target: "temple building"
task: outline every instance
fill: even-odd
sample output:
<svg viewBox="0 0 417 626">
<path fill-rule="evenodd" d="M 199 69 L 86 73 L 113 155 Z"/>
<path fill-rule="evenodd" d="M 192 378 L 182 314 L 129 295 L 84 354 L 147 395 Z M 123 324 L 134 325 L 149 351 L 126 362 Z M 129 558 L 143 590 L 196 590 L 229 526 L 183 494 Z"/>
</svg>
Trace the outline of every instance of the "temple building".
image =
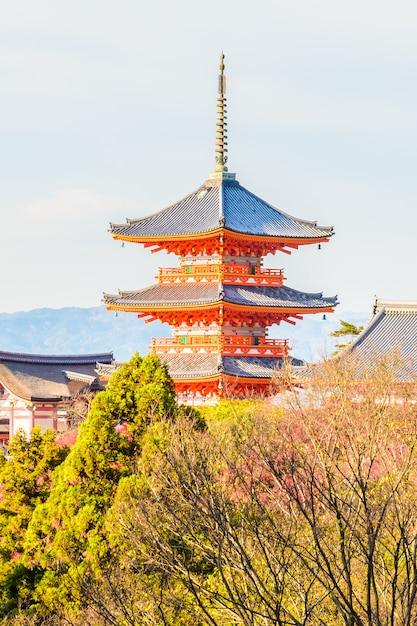
<svg viewBox="0 0 417 626">
<path fill-rule="evenodd" d="M 387 364 L 391 366 L 393 379 L 400 383 L 408 383 L 417 381 L 417 302 L 405 301 L 394 301 L 375 298 L 371 317 L 363 330 L 346 349 L 354 355 L 360 362 L 365 371 L 371 371 L 375 364 L 387 360 Z"/>
<path fill-rule="evenodd" d="M 180 258 L 177 267 L 159 269 L 157 284 L 134 291 L 120 291 L 115 295 L 104 294 L 104 302 L 111 311 L 129 311 L 148 321 L 158 320 L 168 323 L 173 329 L 172 338 L 153 338 L 151 350 L 167 363 L 180 399 L 268 393 L 276 372 L 290 354 L 287 340 L 268 338 L 268 327 L 285 321 L 293 324 L 307 314 L 332 312 L 337 302 L 337 297 L 325 297 L 320 293 L 306 293 L 286 286 L 283 269 L 264 269 L 263 257 L 279 252 L 289 254 L 300 246 L 328 242 L 333 233 L 332 227 L 321 227 L 315 222 L 295 218 L 281 211 L 243 187 L 227 168 L 226 79 L 222 54 L 220 66 L 217 118 L 216 167 L 203 184 L 184 198 L 161 211 L 140 219 L 130 219 L 124 224 L 110 224 L 110 231 L 115 240 L 142 244 L 153 252 L 164 250 Z"/>
<path fill-rule="evenodd" d="M 96 392 L 104 388 L 96 369 L 114 361 L 112 352 L 86 355 L 70 355 L 66 356 L 27 354 L 8 352 L 0 352 L 0 445 L 4 445 L 10 437 L 14 436 L 18 429 L 23 429 L 29 436 L 34 426 L 40 426 L 42 431 L 50 427 L 58 433 L 68 429 L 68 416 L 75 402 L 80 400 L 80 393 Z"/>
</svg>

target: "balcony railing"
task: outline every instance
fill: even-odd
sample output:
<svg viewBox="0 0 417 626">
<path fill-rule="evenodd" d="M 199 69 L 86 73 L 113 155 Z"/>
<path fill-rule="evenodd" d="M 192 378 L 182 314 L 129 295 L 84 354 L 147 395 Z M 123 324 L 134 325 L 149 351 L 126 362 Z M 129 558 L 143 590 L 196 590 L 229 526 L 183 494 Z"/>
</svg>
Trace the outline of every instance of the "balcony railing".
<svg viewBox="0 0 417 626">
<path fill-rule="evenodd" d="M 289 349 L 288 340 L 280 339 L 266 339 L 257 337 L 225 336 L 220 337 L 215 335 L 207 336 L 200 335 L 196 336 L 189 335 L 189 336 L 162 338 L 153 338 L 151 348 L 154 353 L 158 354 L 177 353 L 200 353 L 230 355 L 243 355 L 284 357 L 288 355 Z"/>
<path fill-rule="evenodd" d="M 194 265 L 190 264 L 175 268 L 160 268 L 157 276 L 159 283 L 171 284 L 177 282 L 222 282 L 228 284 L 249 284 L 264 285 L 281 286 L 285 278 L 283 273 L 283 269 L 265 269 L 258 266 L 254 266 L 233 264 L 220 264 Z"/>
</svg>

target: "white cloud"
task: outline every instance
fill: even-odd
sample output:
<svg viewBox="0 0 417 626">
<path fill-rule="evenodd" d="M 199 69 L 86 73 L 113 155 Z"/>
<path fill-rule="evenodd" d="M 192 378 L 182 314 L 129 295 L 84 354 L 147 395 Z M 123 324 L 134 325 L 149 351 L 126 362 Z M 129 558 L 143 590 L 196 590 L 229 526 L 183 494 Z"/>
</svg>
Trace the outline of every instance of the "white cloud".
<svg viewBox="0 0 417 626">
<path fill-rule="evenodd" d="M 90 219 L 94 219 L 119 205 L 128 204 L 119 197 L 108 197 L 96 192 L 85 189 L 65 189 L 56 193 L 50 198 L 30 203 L 22 207 L 21 212 L 24 216 L 30 219 L 45 218 L 61 220 L 63 216 L 67 220 Z"/>
<path fill-rule="evenodd" d="M 18 239 L 32 239 L 36 237 L 42 240 L 49 237 L 56 238 L 63 235 L 69 240 L 71 236 L 77 233 L 81 237 L 86 230 L 91 234 L 99 232 L 105 232 L 110 216 L 115 216 L 121 212 L 130 213 L 133 209 L 132 205 L 124 199 L 117 197 L 111 197 L 86 189 L 65 189 L 57 192 L 49 198 L 28 203 L 10 211 L 5 219 L 11 232 L 15 232 Z"/>
</svg>

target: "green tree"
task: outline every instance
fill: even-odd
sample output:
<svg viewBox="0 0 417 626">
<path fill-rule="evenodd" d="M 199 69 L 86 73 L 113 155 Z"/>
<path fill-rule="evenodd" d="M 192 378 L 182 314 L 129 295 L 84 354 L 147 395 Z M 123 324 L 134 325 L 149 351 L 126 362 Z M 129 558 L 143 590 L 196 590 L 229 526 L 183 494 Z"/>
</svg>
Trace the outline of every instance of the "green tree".
<svg viewBox="0 0 417 626">
<path fill-rule="evenodd" d="M 345 320 L 340 320 L 340 328 L 334 331 L 330 332 L 330 336 L 335 337 L 342 337 L 348 340 L 341 343 L 337 343 L 335 346 L 336 350 L 335 350 L 334 354 L 337 354 L 353 342 L 354 337 L 359 335 L 363 330 L 364 326 L 357 326 L 349 322 L 343 321 Z"/>
<path fill-rule="evenodd" d="M 52 470 L 62 462 L 69 451 L 55 444 L 55 433 L 51 430 L 42 433 L 39 427 L 35 427 L 29 439 L 23 430 L 19 430 L 9 443 L 9 459 L 2 463 L 0 470 L 0 582 L 1 613 L 7 612 L 13 607 L 25 605 L 27 593 L 25 587 L 34 583 L 27 578 L 28 572 L 22 564 L 22 559 L 24 535 L 35 508 L 46 500 L 50 491 Z M 25 581 L 18 592 L 15 584 L 17 580 Z"/>
<path fill-rule="evenodd" d="M 417 621 L 417 550 L 416 529 L 417 509 L 417 423 L 415 410 L 416 390 L 414 384 L 398 386 L 392 376 L 398 359 L 392 356 L 366 371 L 352 358 L 342 358 L 318 365 L 307 390 L 286 392 L 279 409 L 260 403 L 243 431 L 235 427 L 229 411 L 222 428 L 214 428 L 211 419 L 205 432 L 194 431 L 184 419 L 168 425 L 169 434 L 154 454 L 151 471 L 139 472 L 120 481 L 114 505 L 106 517 L 115 538 L 117 561 L 108 573 L 114 584 L 97 600 L 119 624 L 192 624 L 268 626 L 410 626 Z M 129 614 L 124 617 L 110 589 L 116 589 L 119 598 L 130 594 Z"/>
<path fill-rule="evenodd" d="M 173 385 L 166 368 L 155 356 L 140 357 L 136 354 L 112 376 L 105 391 L 101 392 L 94 398 L 87 419 L 81 424 L 77 440 L 65 461 L 54 473 L 53 484 L 49 498 L 35 509 L 25 537 L 25 564 L 31 571 L 40 570 L 42 574 L 33 595 L 37 612 L 46 615 L 64 603 L 76 605 L 82 603 L 80 588 L 86 575 L 99 576 L 103 564 L 112 557 L 104 523 L 106 512 L 111 505 L 120 478 L 135 471 L 135 455 L 140 449 L 141 439 L 151 421 L 163 415 L 175 413 L 176 409 Z"/>
</svg>

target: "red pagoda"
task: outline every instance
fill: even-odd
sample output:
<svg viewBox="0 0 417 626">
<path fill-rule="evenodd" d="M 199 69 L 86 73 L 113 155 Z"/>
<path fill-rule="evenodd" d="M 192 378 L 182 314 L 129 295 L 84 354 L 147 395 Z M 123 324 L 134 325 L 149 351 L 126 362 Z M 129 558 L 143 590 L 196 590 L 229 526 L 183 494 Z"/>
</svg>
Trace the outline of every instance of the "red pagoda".
<svg viewBox="0 0 417 626">
<path fill-rule="evenodd" d="M 121 291 L 116 295 L 103 295 L 108 310 L 133 312 L 147 321 L 161 320 L 173 327 L 172 338 L 152 339 L 152 351 L 167 363 L 178 393 L 182 399 L 268 393 L 273 377 L 288 356 L 289 346 L 286 340 L 268 338 L 268 326 L 285 321 L 293 324 L 305 314 L 333 312 L 337 297 L 323 297 L 321 293 L 305 293 L 286 286 L 282 269 L 263 269 L 263 257 L 278 251 L 288 253 L 302 245 L 326 243 L 333 233 L 332 227 L 319 227 L 316 222 L 300 220 L 282 212 L 241 186 L 234 175 L 227 170 L 226 79 L 222 54 L 220 67 L 217 113 L 216 169 L 198 189 L 165 209 L 143 218 L 127 220 L 126 224 L 111 224 L 110 231 L 114 239 L 142 244 L 153 252 L 164 250 L 179 257 L 178 267 L 159 269 L 158 284 L 135 291 Z"/>
</svg>

